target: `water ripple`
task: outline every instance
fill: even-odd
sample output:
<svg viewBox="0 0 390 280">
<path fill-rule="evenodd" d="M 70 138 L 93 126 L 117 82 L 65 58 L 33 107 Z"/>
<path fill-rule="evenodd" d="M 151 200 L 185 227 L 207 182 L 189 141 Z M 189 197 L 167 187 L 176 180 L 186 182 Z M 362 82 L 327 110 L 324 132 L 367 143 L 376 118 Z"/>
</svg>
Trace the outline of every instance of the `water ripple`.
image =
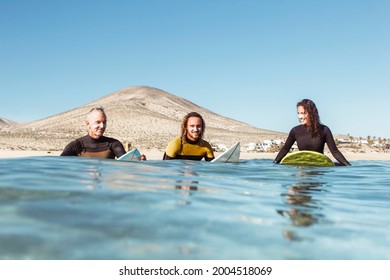
<svg viewBox="0 0 390 280">
<path fill-rule="evenodd" d="M 110 160 L 67 157 L 32 157 L 34 158 L 0 159 L 0 259 L 389 259 L 390 231 L 390 162 L 368 161 L 355 161 L 351 167 L 309 168 L 276 165 L 267 159 L 244 160 L 237 164 L 229 164 L 185 161 L 164 161 L 122 162 Z"/>
</svg>

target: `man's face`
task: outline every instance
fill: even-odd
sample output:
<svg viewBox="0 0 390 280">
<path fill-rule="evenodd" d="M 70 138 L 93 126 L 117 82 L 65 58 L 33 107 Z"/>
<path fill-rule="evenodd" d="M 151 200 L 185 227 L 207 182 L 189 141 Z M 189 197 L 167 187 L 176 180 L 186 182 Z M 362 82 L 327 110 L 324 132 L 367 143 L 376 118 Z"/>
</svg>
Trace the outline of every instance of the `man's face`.
<svg viewBox="0 0 390 280">
<path fill-rule="evenodd" d="M 202 128 L 203 124 L 201 118 L 195 117 L 191 117 L 188 119 L 187 126 L 187 138 L 192 141 L 197 141 L 201 136 L 202 132 Z"/>
<path fill-rule="evenodd" d="M 87 122 L 88 133 L 91 137 L 95 139 L 99 139 L 104 134 L 106 127 L 106 117 L 102 112 L 96 111 L 95 112 L 91 112 L 87 119 L 86 124 Z"/>
</svg>

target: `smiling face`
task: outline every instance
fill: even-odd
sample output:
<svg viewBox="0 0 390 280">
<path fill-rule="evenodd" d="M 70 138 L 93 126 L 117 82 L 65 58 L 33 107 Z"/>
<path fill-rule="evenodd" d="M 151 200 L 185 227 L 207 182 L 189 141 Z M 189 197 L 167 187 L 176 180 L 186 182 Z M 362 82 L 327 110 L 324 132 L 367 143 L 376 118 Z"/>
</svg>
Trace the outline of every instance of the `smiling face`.
<svg viewBox="0 0 390 280">
<path fill-rule="evenodd" d="M 198 117 L 190 117 L 188 120 L 186 129 L 187 131 L 187 138 L 192 141 L 197 141 L 202 135 L 202 128 L 203 126 L 202 119 Z"/>
<path fill-rule="evenodd" d="M 99 139 L 104 134 L 106 127 L 106 121 L 107 123 L 106 117 L 104 113 L 100 111 L 92 111 L 88 116 L 86 122 L 89 136 L 95 139 Z"/>
<path fill-rule="evenodd" d="M 309 125 L 310 121 L 308 117 L 308 113 L 306 111 L 303 106 L 298 106 L 297 109 L 298 118 L 301 124 L 304 125 Z"/>
</svg>

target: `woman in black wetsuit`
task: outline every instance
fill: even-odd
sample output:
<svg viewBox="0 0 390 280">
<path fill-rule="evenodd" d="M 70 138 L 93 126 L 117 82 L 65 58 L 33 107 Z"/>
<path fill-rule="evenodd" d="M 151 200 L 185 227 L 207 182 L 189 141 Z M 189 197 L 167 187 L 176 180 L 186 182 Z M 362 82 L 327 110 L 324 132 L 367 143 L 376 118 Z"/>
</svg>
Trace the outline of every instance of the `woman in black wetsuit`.
<svg viewBox="0 0 390 280">
<path fill-rule="evenodd" d="M 309 99 L 304 99 L 297 103 L 298 118 L 301 124 L 292 128 L 284 145 L 273 162 L 278 164 L 289 151 L 294 143 L 297 142 L 298 150 L 306 150 L 324 153 L 325 142 L 334 158 L 342 165 L 351 165 L 338 149 L 335 142 L 331 131 L 327 126 L 320 123 L 320 118 L 315 103 Z"/>
</svg>

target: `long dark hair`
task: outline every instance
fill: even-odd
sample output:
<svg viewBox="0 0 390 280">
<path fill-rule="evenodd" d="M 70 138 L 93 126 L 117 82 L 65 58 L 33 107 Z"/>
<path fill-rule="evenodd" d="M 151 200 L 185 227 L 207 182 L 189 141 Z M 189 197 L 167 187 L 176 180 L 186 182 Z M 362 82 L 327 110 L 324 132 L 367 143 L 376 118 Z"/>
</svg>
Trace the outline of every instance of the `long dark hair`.
<svg viewBox="0 0 390 280">
<path fill-rule="evenodd" d="M 308 115 L 309 121 L 309 129 L 311 133 L 312 137 L 319 137 L 322 135 L 321 128 L 321 124 L 319 114 L 317 108 L 315 104 L 312 100 L 308 99 L 303 99 L 303 100 L 297 103 L 297 107 L 299 106 L 303 106 Z"/>
<path fill-rule="evenodd" d="M 190 112 L 192 113 L 188 113 L 184 118 L 181 125 L 181 140 L 183 145 L 186 141 L 187 131 L 187 126 L 189 118 L 194 117 L 200 118 L 202 122 L 202 129 L 200 135 L 199 140 L 201 140 L 204 134 L 205 129 L 206 125 L 204 120 L 200 114 L 196 112 Z"/>
</svg>

